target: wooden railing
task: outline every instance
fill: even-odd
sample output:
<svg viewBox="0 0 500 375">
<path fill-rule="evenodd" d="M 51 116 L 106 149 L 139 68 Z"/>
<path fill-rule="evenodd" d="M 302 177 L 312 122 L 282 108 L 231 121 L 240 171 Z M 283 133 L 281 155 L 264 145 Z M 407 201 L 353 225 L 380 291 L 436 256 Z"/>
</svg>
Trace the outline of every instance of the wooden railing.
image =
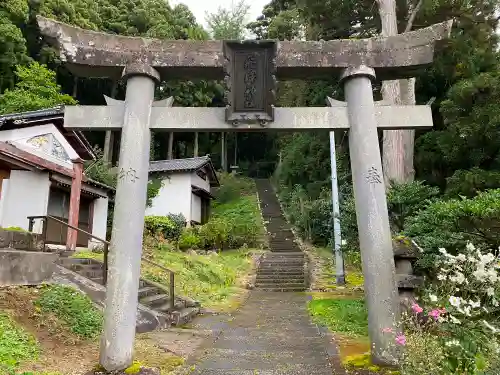
<svg viewBox="0 0 500 375">
<path fill-rule="evenodd" d="M 108 267 L 109 242 L 106 240 L 98 237 L 80 228 L 71 225 L 60 219 L 49 215 L 44 216 L 28 216 L 29 224 L 29 231 L 33 232 L 35 220 L 41 220 L 43 224 L 42 229 L 42 233 L 43 251 L 46 251 L 47 231 L 47 224 L 49 220 L 54 221 L 87 236 L 103 243 L 103 263 L 104 267 L 103 274 L 103 285 L 107 285 Z M 169 291 L 171 307 L 173 309 L 175 305 L 175 272 L 142 256 L 141 260 L 169 274 Z"/>
</svg>

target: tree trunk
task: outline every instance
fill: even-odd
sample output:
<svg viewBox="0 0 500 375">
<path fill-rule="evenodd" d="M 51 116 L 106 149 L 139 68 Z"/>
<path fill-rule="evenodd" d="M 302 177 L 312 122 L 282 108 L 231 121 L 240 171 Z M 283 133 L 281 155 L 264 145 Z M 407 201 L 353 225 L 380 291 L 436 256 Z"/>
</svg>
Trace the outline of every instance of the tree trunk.
<svg viewBox="0 0 500 375">
<path fill-rule="evenodd" d="M 196 132 L 194 134 L 194 157 L 198 157 L 199 149 L 198 151 L 199 143 L 199 134 L 200 133 Z"/>
<path fill-rule="evenodd" d="M 223 171 L 226 172 L 227 172 L 227 149 L 226 134 L 227 133 L 223 132 L 221 134 L 221 166 Z"/>
<path fill-rule="evenodd" d="M 413 181 L 415 176 L 414 163 L 414 153 L 415 133 L 415 129 L 405 130 L 399 131 L 402 133 L 403 153 L 402 157 L 404 169 L 403 172 L 403 182 L 409 182 Z M 415 88 L 415 78 L 406 79 L 400 80 L 401 98 L 401 103 L 405 105 L 416 105 Z"/>
<path fill-rule="evenodd" d="M 171 160 L 173 159 L 173 149 L 174 137 L 174 133 L 172 132 L 169 133 L 168 146 L 168 159 Z"/>
<path fill-rule="evenodd" d="M 392 182 L 400 182 L 404 181 L 404 156 L 405 142 L 404 131 L 398 130 L 383 131 L 382 154 L 382 162 L 385 182 L 387 189 Z M 379 14 L 381 19 L 382 29 L 381 35 L 385 36 L 389 36 L 398 34 L 397 26 L 396 7 L 395 0 L 377 0 L 379 7 Z M 401 104 L 401 95 L 400 82 L 397 80 L 392 80 L 388 81 L 384 81 L 382 85 L 382 96 L 384 100 L 391 104 Z"/>
</svg>

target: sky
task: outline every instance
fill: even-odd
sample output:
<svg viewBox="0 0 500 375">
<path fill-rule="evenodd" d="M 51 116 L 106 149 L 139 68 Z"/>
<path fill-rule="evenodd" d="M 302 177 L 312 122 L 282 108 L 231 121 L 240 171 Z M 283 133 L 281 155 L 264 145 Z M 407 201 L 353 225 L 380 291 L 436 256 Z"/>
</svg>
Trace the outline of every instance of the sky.
<svg viewBox="0 0 500 375">
<path fill-rule="evenodd" d="M 235 5 L 239 0 L 169 0 L 170 5 L 175 5 L 181 3 L 186 4 L 193 13 L 197 19 L 199 23 L 206 27 L 205 16 L 206 12 L 213 13 L 217 11 L 218 7 L 230 8 L 234 2 Z M 257 16 L 261 15 L 261 12 L 264 6 L 270 2 L 270 0 L 251 0 L 246 3 L 250 5 L 249 16 L 249 21 L 255 20 Z"/>
</svg>

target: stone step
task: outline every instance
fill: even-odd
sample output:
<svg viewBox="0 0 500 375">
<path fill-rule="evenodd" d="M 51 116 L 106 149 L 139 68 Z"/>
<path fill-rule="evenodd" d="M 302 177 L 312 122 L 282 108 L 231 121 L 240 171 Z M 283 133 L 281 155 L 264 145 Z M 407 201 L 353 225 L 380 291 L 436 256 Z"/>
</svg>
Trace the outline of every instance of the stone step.
<svg viewBox="0 0 500 375">
<path fill-rule="evenodd" d="M 79 270 L 77 273 L 82 276 L 86 278 L 92 279 L 97 278 L 102 278 L 103 276 L 103 271 L 102 269 L 100 270 Z"/>
<path fill-rule="evenodd" d="M 291 252 L 278 254 L 274 254 L 271 252 L 272 253 L 268 253 L 264 254 L 264 257 L 267 258 L 286 258 L 288 257 L 293 258 L 305 258 L 305 253 L 301 252 Z"/>
<path fill-rule="evenodd" d="M 271 292 L 296 292 L 305 291 L 307 288 L 304 286 L 297 287 L 285 286 L 271 286 L 273 287 L 267 286 L 266 287 L 260 286 L 256 286 L 255 289 L 257 290 Z"/>
<path fill-rule="evenodd" d="M 296 271 L 274 271 L 270 272 L 270 271 L 265 270 L 263 271 L 258 271 L 257 273 L 257 277 L 261 277 L 260 276 L 264 277 L 268 276 L 279 277 L 305 277 L 306 274 L 305 274 L 304 270 Z"/>
<path fill-rule="evenodd" d="M 265 281 L 267 282 L 256 282 L 256 287 L 275 287 L 279 286 L 294 287 L 305 287 L 305 283 L 304 282 L 294 283 L 287 283 L 281 284 L 273 282 Z"/>
<path fill-rule="evenodd" d="M 265 259 L 261 260 L 261 264 L 274 265 L 298 265 L 296 266 L 302 265 L 305 263 L 304 259 L 294 259 L 290 258 L 292 259 Z"/>
<path fill-rule="evenodd" d="M 168 301 L 169 297 L 167 294 L 154 294 L 140 299 L 140 303 L 145 305 L 152 306 L 157 306 L 165 304 Z"/>
<path fill-rule="evenodd" d="M 155 307 L 155 310 L 165 313 L 169 313 L 172 312 L 171 304 L 170 303 L 170 298 L 167 302 L 159 306 Z M 181 310 L 186 307 L 184 302 L 180 300 L 176 300 L 174 304 L 174 310 Z"/>
<path fill-rule="evenodd" d="M 278 265 L 272 264 L 270 265 L 266 264 L 262 264 L 259 266 L 259 270 L 263 270 L 286 271 L 292 271 L 297 272 L 304 271 L 304 267 L 303 265 L 299 266 L 293 265 L 288 266 L 284 265 Z"/>
<path fill-rule="evenodd" d="M 72 264 L 65 267 L 77 272 L 81 270 L 82 271 L 88 271 L 99 270 L 103 269 L 103 265 L 101 264 Z"/>
<path fill-rule="evenodd" d="M 161 294 L 162 291 L 158 288 L 153 286 L 146 286 L 139 289 L 138 294 L 139 299 L 145 297 L 146 297 L 157 294 Z"/>
<path fill-rule="evenodd" d="M 171 313 L 173 320 L 172 324 L 175 326 L 180 326 L 185 324 L 192 320 L 195 316 L 199 314 L 201 308 L 197 307 L 186 307 L 188 308 L 184 308 L 179 311 L 175 311 Z"/>
<path fill-rule="evenodd" d="M 270 284 L 304 284 L 305 282 L 305 277 L 301 277 L 303 278 L 257 278 L 255 282 L 257 284 L 255 285 Z"/>
</svg>

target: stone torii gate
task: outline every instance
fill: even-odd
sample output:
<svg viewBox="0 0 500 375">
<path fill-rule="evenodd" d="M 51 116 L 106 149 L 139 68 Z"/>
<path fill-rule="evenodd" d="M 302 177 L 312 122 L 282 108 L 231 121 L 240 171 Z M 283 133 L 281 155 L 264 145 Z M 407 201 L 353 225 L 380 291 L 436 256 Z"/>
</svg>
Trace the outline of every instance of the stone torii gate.
<svg viewBox="0 0 500 375">
<path fill-rule="evenodd" d="M 451 21 L 395 36 L 355 40 L 340 40 L 312 42 L 298 41 L 175 41 L 125 37 L 83 30 L 38 16 L 38 23 L 43 35 L 59 49 L 61 59 L 76 76 L 121 78 L 127 81 L 125 102 L 108 101 L 109 106 L 66 107 L 65 126 L 72 129 L 95 130 L 121 130 L 122 138 L 109 263 L 109 272 L 100 363 L 109 371 L 125 369 L 131 363 L 135 329 L 135 323 L 149 160 L 150 131 L 299 131 L 321 129 L 349 129 L 349 145 L 369 320 L 369 330 L 374 361 L 393 365 L 398 361 L 394 338 L 382 332 L 384 328 L 397 328 L 398 303 L 392 246 L 377 130 L 425 127 L 432 127 L 431 109 L 427 106 L 391 106 L 373 101 L 372 82 L 376 77 L 383 80 L 413 77 L 422 68 L 432 63 L 437 41 L 447 38 L 451 28 Z M 172 100 L 153 105 L 155 83 L 160 79 L 186 78 L 224 79 L 227 89 L 227 108 L 187 108 L 171 107 Z M 344 85 L 346 103 L 329 100 L 330 106 L 322 108 L 274 108 L 276 79 L 321 77 L 339 75 Z"/>
</svg>

